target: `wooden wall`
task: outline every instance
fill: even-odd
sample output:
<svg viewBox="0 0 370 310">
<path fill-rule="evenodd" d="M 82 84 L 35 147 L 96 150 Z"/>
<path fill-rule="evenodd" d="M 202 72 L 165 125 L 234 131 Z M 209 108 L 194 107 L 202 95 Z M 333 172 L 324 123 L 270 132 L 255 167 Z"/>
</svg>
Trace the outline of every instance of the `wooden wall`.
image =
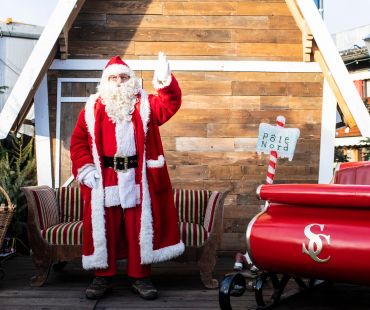
<svg viewBox="0 0 370 310">
<path fill-rule="evenodd" d="M 288 127 L 296 127 L 302 130 L 293 161 L 279 160 L 275 182 L 284 183 L 302 182 L 316 183 L 318 175 L 323 77 L 321 73 L 224 72 L 208 72 L 174 71 L 183 92 L 183 105 L 177 114 L 167 123 L 160 127 L 170 174 L 174 187 L 217 189 L 233 188 L 227 199 L 224 216 L 224 230 L 222 251 L 234 254 L 236 250 L 245 250 L 245 230 L 248 222 L 260 209 L 255 194 L 256 186 L 264 183 L 269 156 L 256 154 L 255 150 L 259 123 L 264 122 L 274 124 L 277 115 L 285 115 Z M 117 1 L 87 0 L 69 34 L 69 46 L 70 58 L 108 58 L 119 53 L 124 59 L 155 59 L 158 51 L 165 51 L 170 59 L 197 59 L 295 61 L 302 61 L 301 34 L 287 8 L 284 0 L 226 1 Z M 99 77 L 101 72 L 49 71 L 49 87 L 53 93 L 57 77 Z M 144 88 L 150 93 L 154 91 L 151 84 L 152 72 L 136 71 L 137 76 L 143 79 Z M 55 114 L 55 95 L 50 94 L 50 115 Z M 55 129 L 55 118 L 50 126 Z"/>
<path fill-rule="evenodd" d="M 160 51 L 164 51 L 173 59 L 187 59 L 191 58 L 202 59 L 287 60 L 301 60 L 302 50 L 301 33 L 283 0 L 223 1 L 217 0 L 163 1 L 159 0 L 147 1 L 135 1 L 87 0 L 69 34 L 69 48 L 70 58 L 105 58 L 118 54 L 122 55 L 126 59 L 132 58 L 139 59 L 153 58 Z"/>
</svg>

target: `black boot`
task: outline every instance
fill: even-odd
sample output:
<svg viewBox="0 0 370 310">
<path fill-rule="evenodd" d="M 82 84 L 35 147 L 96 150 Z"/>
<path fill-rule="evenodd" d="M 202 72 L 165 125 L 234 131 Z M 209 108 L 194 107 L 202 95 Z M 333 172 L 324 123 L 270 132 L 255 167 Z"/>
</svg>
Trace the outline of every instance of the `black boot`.
<svg viewBox="0 0 370 310">
<path fill-rule="evenodd" d="M 86 297 L 89 299 L 98 299 L 102 297 L 106 294 L 112 291 L 111 281 L 111 277 L 102 277 L 96 276 L 86 290 Z"/>
<path fill-rule="evenodd" d="M 158 297 L 158 292 L 156 288 L 153 285 L 150 278 L 144 278 L 140 279 L 135 279 L 132 284 L 132 288 L 133 292 L 139 294 L 143 299 L 150 300 L 157 299 Z"/>
</svg>

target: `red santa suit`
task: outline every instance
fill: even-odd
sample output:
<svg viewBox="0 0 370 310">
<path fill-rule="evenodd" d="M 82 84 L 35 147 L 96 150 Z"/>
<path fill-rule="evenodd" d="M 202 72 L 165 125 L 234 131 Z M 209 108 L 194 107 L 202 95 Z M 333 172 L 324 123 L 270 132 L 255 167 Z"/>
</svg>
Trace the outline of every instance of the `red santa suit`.
<svg viewBox="0 0 370 310">
<path fill-rule="evenodd" d="M 138 95 L 131 121 L 122 120 L 114 123 L 108 115 L 104 103 L 98 94 L 92 95 L 81 112 L 72 136 L 70 148 L 73 174 L 76 178 L 87 166 L 94 166 L 100 177 L 96 188 L 90 188 L 81 184 L 84 201 L 83 240 L 83 268 L 90 269 L 110 270 L 107 275 L 113 275 L 115 271 L 115 260 L 126 255 L 133 266 L 130 271 L 130 262 L 128 266 L 128 275 L 135 277 L 147 276 L 146 264 L 168 260 L 183 253 L 184 245 L 180 238 L 178 226 L 178 216 L 174 204 L 172 191 L 159 131 L 159 126 L 169 120 L 181 106 L 181 91 L 175 78 L 172 74 L 169 78 L 169 85 L 159 89 L 157 95 L 148 95 L 141 89 Z M 105 166 L 103 157 L 115 157 L 137 155 L 137 167 L 124 172 Z M 118 68 L 125 66 L 132 73 L 124 62 L 118 62 Z M 137 270 L 138 264 L 144 268 L 143 272 Z M 110 70 L 104 70 L 103 76 L 109 74 Z M 124 229 L 118 224 L 124 220 Z"/>
</svg>

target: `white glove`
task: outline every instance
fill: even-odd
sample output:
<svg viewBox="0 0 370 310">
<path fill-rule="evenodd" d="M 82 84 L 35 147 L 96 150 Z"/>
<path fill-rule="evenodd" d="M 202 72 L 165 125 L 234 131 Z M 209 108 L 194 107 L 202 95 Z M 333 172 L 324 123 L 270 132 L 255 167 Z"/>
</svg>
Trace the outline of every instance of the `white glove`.
<svg viewBox="0 0 370 310">
<path fill-rule="evenodd" d="M 158 56 L 158 60 L 156 66 L 156 68 L 154 74 L 154 83 L 164 84 L 168 84 L 167 83 L 171 76 L 171 72 L 170 68 L 169 63 L 166 56 L 163 52 L 159 52 Z"/>
<path fill-rule="evenodd" d="M 92 189 L 92 188 L 96 188 L 98 187 L 98 183 L 100 176 L 96 169 L 95 168 L 91 170 L 83 177 L 82 182 L 85 185 Z"/>
</svg>

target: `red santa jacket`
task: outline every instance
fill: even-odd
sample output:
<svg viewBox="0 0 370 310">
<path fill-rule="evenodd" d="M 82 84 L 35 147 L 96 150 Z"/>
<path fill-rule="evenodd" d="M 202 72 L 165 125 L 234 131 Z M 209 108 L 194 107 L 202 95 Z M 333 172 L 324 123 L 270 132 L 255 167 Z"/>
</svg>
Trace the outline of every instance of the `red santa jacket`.
<svg viewBox="0 0 370 310">
<path fill-rule="evenodd" d="M 181 106 L 181 91 L 176 80 L 173 75 L 170 85 L 158 90 L 158 95 L 148 95 L 141 89 L 132 117 L 132 123 L 134 134 L 134 148 L 128 147 L 129 151 L 134 151 L 138 157 L 138 166 L 135 170 L 133 185 L 131 189 L 124 192 L 127 184 L 132 185 L 124 174 L 117 173 L 112 169 L 103 166 L 103 156 L 113 156 L 120 149 L 127 149 L 125 143 L 129 140 L 127 134 L 129 128 L 107 121 L 108 117 L 105 108 L 97 94 L 91 96 L 80 114 L 71 138 L 70 150 L 72 163 L 72 172 L 76 178 L 79 172 L 88 165 L 94 165 L 101 177 L 97 188 L 91 189 L 81 184 L 84 199 L 83 256 L 82 262 L 85 269 L 101 269 L 107 267 L 107 244 L 104 213 L 106 207 L 120 205 L 124 207 L 132 207 L 141 208 L 141 221 L 139 229 L 140 255 L 141 263 L 146 264 L 168 260 L 181 254 L 184 250 L 184 244 L 180 239 L 178 227 L 178 216 L 174 205 L 172 189 L 164 156 L 159 130 L 159 126 L 171 118 Z M 126 197 L 128 202 L 126 206 L 124 201 L 119 200 L 122 195 Z"/>
</svg>

